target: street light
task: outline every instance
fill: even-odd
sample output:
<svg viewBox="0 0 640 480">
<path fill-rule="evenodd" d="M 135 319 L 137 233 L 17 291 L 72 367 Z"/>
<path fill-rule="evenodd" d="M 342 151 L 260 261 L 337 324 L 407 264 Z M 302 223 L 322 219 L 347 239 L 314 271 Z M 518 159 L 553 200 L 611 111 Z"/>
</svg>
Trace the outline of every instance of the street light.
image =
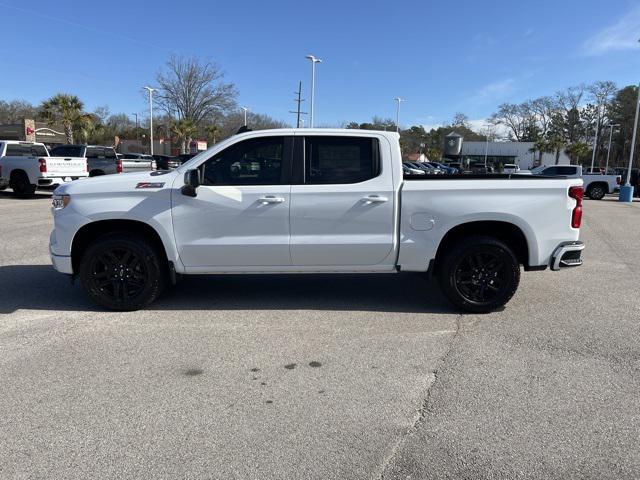
<svg viewBox="0 0 640 480">
<path fill-rule="evenodd" d="M 313 128 L 314 124 L 314 110 L 315 92 L 315 88 L 316 64 L 322 62 L 322 59 L 317 58 L 313 55 L 308 55 L 304 58 L 310 59 L 312 66 L 312 80 L 311 84 L 310 117 L 310 128 Z"/>
<path fill-rule="evenodd" d="M 608 145 L 607 156 L 606 162 L 605 173 L 606 175 L 608 172 L 608 168 L 610 156 L 612 137 L 613 128 L 616 127 L 620 127 L 620 124 L 609 124 L 608 126 L 610 129 L 610 133 Z"/>
<path fill-rule="evenodd" d="M 153 142 L 154 142 L 153 137 L 153 109 L 152 98 L 153 92 L 157 90 L 153 88 L 148 86 L 142 87 L 147 90 L 149 94 L 149 100 L 150 122 L 150 154 L 153 155 L 153 151 L 154 147 Z"/>
<path fill-rule="evenodd" d="M 600 125 L 601 107 L 600 103 L 598 103 L 597 109 L 597 120 L 594 138 L 594 142 L 593 149 L 591 166 L 590 173 L 593 173 L 594 165 L 596 154 L 597 146 L 598 134 Z"/>
<path fill-rule="evenodd" d="M 136 141 L 139 141 L 138 117 L 138 114 L 136 113 L 132 113 L 131 115 L 135 116 L 136 134 Z"/>
<path fill-rule="evenodd" d="M 491 124 L 485 124 L 484 126 L 486 127 L 487 131 L 485 146 L 484 166 L 486 170 L 487 165 L 488 149 L 489 137 L 491 133 L 490 126 L 491 128 Z"/>
<path fill-rule="evenodd" d="M 400 103 L 405 101 L 406 100 L 400 97 L 396 97 L 393 99 L 397 102 L 396 115 L 396 132 L 399 132 L 399 125 L 400 107 Z"/>
<path fill-rule="evenodd" d="M 625 184 L 620 187 L 619 200 L 621 202 L 632 202 L 633 200 L 634 187 L 630 183 L 631 172 L 635 147 L 638 124 L 638 118 L 640 107 L 640 83 L 638 86 L 638 98 L 636 102 L 635 118 L 634 123 L 630 155 Z"/>
<path fill-rule="evenodd" d="M 240 107 L 244 112 L 244 125 L 246 128 L 247 124 L 247 112 L 249 109 L 250 108 L 246 107 L 242 106 L 244 107 Z"/>
</svg>

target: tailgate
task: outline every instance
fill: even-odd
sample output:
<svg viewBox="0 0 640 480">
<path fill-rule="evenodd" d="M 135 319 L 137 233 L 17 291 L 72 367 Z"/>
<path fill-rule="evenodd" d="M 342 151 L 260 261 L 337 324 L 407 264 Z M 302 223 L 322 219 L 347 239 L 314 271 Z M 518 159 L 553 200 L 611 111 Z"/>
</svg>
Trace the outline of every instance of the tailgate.
<svg viewBox="0 0 640 480">
<path fill-rule="evenodd" d="M 61 157 L 45 157 L 47 168 L 46 176 L 82 176 L 87 174 L 87 163 L 85 158 Z"/>
</svg>

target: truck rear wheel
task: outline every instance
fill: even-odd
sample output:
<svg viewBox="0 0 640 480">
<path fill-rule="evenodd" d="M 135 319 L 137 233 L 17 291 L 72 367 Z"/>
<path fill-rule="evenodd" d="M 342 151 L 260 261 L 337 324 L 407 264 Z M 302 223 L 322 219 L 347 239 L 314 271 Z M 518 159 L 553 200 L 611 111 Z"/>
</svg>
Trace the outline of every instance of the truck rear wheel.
<svg viewBox="0 0 640 480">
<path fill-rule="evenodd" d="M 463 310 L 473 313 L 487 313 L 495 310 L 503 306 L 512 298 L 518 286 L 520 277 L 520 269 L 518 261 L 511 249 L 504 243 L 492 237 L 479 235 L 468 237 L 457 242 L 448 248 L 439 264 L 439 281 L 442 291 L 455 306 Z"/>
<path fill-rule="evenodd" d="M 23 172 L 17 172 L 11 176 L 10 185 L 13 190 L 15 195 L 20 198 L 28 198 L 34 195 L 36 190 L 36 185 L 30 183 L 27 175 Z"/>
<path fill-rule="evenodd" d="M 602 185 L 598 184 L 595 184 L 590 186 L 587 192 L 587 195 L 593 200 L 601 200 L 605 195 L 606 194 L 605 189 Z"/>
<path fill-rule="evenodd" d="M 83 254 L 79 270 L 80 281 L 84 289 L 96 303 L 111 310 L 126 311 L 138 310 L 154 301 L 162 291 L 165 283 L 165 270 L 162 257 L 155 248 L 139 236 L 123 233 L 114 233 L 98 238 Z"/>
</svg>

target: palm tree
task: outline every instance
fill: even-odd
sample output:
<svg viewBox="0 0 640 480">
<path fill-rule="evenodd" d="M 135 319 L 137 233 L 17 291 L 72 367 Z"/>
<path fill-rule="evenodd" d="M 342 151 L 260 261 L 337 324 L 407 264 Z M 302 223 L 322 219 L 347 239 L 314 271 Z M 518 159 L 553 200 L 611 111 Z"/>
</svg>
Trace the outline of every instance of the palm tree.
<svg viewBox="0 0 640 480">
<path fill-rule="evenodd" d="M 208 139 L 211 140 L 211 143 L 214 144 L 216 143 L 216 135 L 220 132 L 220 128 L 216 125 L 209 125 L 205 127 L 205 130 L 207 134 Z"/>
<path fill-rule="evenodd" d="M 195 124 L 192 120 L 188 119 L 181 119 L 183 120 L 174 121 L 171 125 L 171 131 L 181 145 L 181 153 L 186 153 L 186 146 L 187 144 L 197 132 L 197 128 Z"/>
<path fill-rule="evenodd" d="M 68 94 L 58 94 L 43 102 L 41 107 L 42 113 L 49 124 L 61 123 L 63 125 L 68 144 L 73 144 L 73 130 L 87 121 L 89 116 L 83 112 L 84 104 L 77 96 Z"/>
<path fill-rule="evenodd" d="M 559 165 L 559 160 L 562 149 L 564 148 L 566 144 L 564 140 L 559 136 L 552 136 L 547 142 L 547 144 L 552 153 L 555 152 L 555 165 Z"/>
</svg>

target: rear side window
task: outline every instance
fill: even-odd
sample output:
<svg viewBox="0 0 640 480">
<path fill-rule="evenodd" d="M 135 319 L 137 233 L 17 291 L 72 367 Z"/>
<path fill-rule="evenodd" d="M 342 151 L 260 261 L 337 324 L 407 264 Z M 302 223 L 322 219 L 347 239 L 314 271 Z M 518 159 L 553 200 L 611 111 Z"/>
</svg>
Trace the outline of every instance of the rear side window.
<svg viewBox="0 0 640 480">
<path fill-rule="evenodd" d="M 27 157 L 32 156 L 48 156 L 46 149 L 43 145 L 34 145 L 12 144 L 8 144 L 6 150 L 6 156 L 23 156 Z"/>
<path fill-rule="evenodd" d="M 345 137 L 314 136 L 305 138 L 305 184 L 341 184 L 358 183 L 374 178 L 380 173 L 378 140 L 374 138 L 359 137 Z"/>
<path fill-rule="evenodd" d="M 96 158 L 104 158 L 104 148 L 96 147 L 88 147 L 86 153 L 86 157 L 89 158 L 95 159 Z"/>
<path fill-rule="evenodd" d="M 64 157 L 82 157 L 82 147 L 80 146 L 61 145 L 61 146 L 54 147 L 51 151 L 51 156 Z"/>
<path fill-rule="evenodd" d="M 558 167 L 554 167 L 557 168 L 557 174 L 560 175 L 573 175 L 575 172 L 575 168 L 570 166 L 564 167 L 560 166 Z"/>
</svg>

